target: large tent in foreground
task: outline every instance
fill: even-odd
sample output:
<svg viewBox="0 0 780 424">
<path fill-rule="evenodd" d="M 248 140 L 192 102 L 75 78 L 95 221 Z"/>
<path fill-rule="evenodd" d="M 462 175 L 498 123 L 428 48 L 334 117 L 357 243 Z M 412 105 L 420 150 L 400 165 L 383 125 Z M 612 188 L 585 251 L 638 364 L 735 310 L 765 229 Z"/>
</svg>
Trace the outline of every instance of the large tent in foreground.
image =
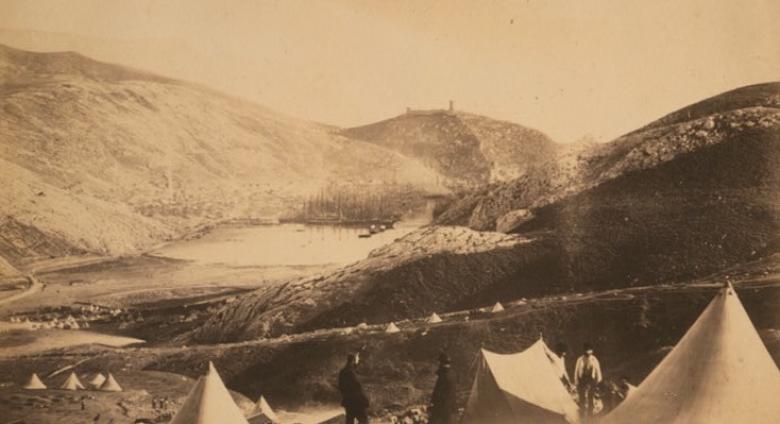
<svg viewBox="0 0 780 424">
<path fill-rule="evenodd" d="M 600 422 L 604 424 L 641 423 L 693 424 L 746 423 L 759 424 L 780 423 L 780 372 L 757 333 L 731 285 L 718 293 L 701 315 L 673 349 L 628 398 Z"/>
<path fill-rule="evenodd" d="M 540 338 L 530 347 L 521 353 L 502 355 L 482 349 L 481 356 L 476 375 L 467 403 L 462 424 L 521 424 L 574 423 L 578 422 L 578 407 L 560 379 L 560 370 L 552 361 L 552 352 Z"/>
<path fill-rule="evenodd" d="M 214 367 L 213 363 L 209 362 L 209 369 L 206 375 L 200 378 L 188 395 L 184 403 L 171 422 L 171 424 L 249 424 L 242 412 L 235 403 Z"/>
</svg>

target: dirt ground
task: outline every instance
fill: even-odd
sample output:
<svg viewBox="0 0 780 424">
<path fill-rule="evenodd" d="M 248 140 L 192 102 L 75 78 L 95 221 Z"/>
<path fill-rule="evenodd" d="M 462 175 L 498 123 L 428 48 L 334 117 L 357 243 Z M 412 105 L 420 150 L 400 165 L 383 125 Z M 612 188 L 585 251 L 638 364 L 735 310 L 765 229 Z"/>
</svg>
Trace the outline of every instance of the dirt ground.
<svg viewBox="0 0 780 424">
<path fill-rule="evenodd" d="M 0 374 L 20 383 L 32 372 L 50 372 L 66 365 L 76 365 L 76 371 L 113 370 L 130 375 L 154 370 L 193 377 L 203 374 L 209 360 L 214 361 L 227 386 L 253 399 L 263 394 L 274 408 L 297 411 L 338 404 L 335 377 L 346 353 L 362 349 L 360 375 L 372 401 L 373 412 L 378 418 L 402 410 L 409 405 L 424 403 L 433 385 L 436 357 L 442 350 L 451 355 L 462 402 L 468 395 L 476 352 L 482 347 L 498 352 L 515 352 L 527 347 L 542 333 L 549 345 L 561 340 L 568 341 L 573 356 L 585 336 L 595 344 L 607 378 L 629 377 L 629 381 L 638 384 L 688 328 L 712 297 L 719 285 L 711 281 L 701 281 L 683 286 L 651 287 L 530 299 L 526 302 L 506 304 L 507 311 L 496 314 L 442 314 L 443 323 L 431 325 L 421 320 L 399 322 L 400 333 L 386 334 L 380 324 L 350 333 L 335 329 L 270 339 L 213 345 L 109 348 L 93 345 L 52 350 L 42 354 L 0 359 Z M 780 282 L 762 278 L 738 283 L 739 295 L 771 354 L 780 362 L 780 322 L 776 312 L 780 291 Z M 17 399 L 6 404 L 16 410 L 45 414 L 31 403 Z M 75 414 L 71 407 L 48 410 L 55 414 Z M 602 318 L 597 329 L 591 319 L 597 315 Z M 151 392 L 149 383 L 138 387 Z"/>
<path fill-rule="evenodd" d="M 329 268 L 325 266 L 233 267 L 216 264 L 204 264 L 144 255 L 131 257 L 117 258 L 106 261 L 56 269 L 49 269 L 35 274 L 44 286 L 40 292 L 2 307 L 0 315 L 46 307 L 84 302 L 120 306 L 128 306 L 163 299 L 183 299 L 208 293 L 216 295 L 223 291 L 238 290 L 251 290 L 273 281 L 292 278 Z"/>
<path fill-rule="evenodd" d="M 272 339 L 259 339 L 246 342 L 190 346 L 160 342 L 134 347 L 114 347 L 104 344 L 68 343 L 35 353 L 28 352 L 0 358 L 0 411 L 11 418 L 43 423 L 77 423 L 97 416 L 117 421 L 149 416 L 152 396 L 184 397 L 187 389 L 179 384 L 203 374 L 209 360 L 214 361 L 227 386 L 253 399 L 263 393 L 274 408 L 291 411 L 293 420 L 297 411 L 337 409 L 338 395 L 333 381 L 347 352 L 363 349 L 361 375 L 374 407 L 374 414 L 379 417 L 425 401 L 433 385 L 436 355 L 444 349 L 451 355 L 458 376 L 460 397 L 465 401 L 470 385 L 473 358 L 481 347 L 503 353 L 524 349 L 542 333 L 550 345 L 565 339 L 574 353 L 585 337 L 594 342 L 608 378 L 625 375 L 638 384 L 686 330 L 727 276 L 723 273 L 680 285 L 667 285 L 539 297 L 505 304 L 505 313 L 471 316 L 468 311 L 440 314 L 445 322 L 431 326 L 420 319 L 397 322 L 401 333 L 385 334 L 381 323 L 362 330 L 324 329 Z M 41 279 L 51 286 L 95 296 L 88 299 L 123 299 L 122 304 L 157 313 L 142 323 L 120 331 L 114 324 L 97 325 L 89 331 L 126 335 L 135 331 L 166 334 L 165 321 L 155 321 L 155 316 L 169 318 L 165 313 L 179 314 L 182 309 L 208 311 L 215 299 L 224 298 L 236 285 L 218 285 L 214 291 L 187 292 L 184 285 L 152 290 L 157 296 L 128 297 L 127 291 L 111 293 L 103 280 L 120 274 L 125 279 L 112 282 L 115 287 L 140 287 L 147 272 L 194 275 L 158 258 L 130 258 L 106 268 L 105 264 L 92 264 L 74 274 L 66 270 L 42 274 Z M 780 293 L 780 275 L 776 258 L 727 271 L 772 356 L 780 363 L 780 316 L 776 314 Z M 75 394 L 51 390 L 33 393 L 21 392 L 17 386 L 37 371 L 46 384 L 56 387 L 69 371 L 48 379 L 51 372 L 72 366 L 80 376 L 96 371 L 111 371 L 127 390 L 119 394 L 82 392 Z M 4 348 L 15 349 L 48 334 L 16 328 L 4 336 Z M 193 323 L 170 321 L 171 335 Z M 83 335 L 81 330 L 60 330 L 51 334 Z M 72 286 L 67 282 L 78 277 L 88 283 Z M 81 411 L 81 396 L 85 396 L 87 408 Z"/>
</svg>

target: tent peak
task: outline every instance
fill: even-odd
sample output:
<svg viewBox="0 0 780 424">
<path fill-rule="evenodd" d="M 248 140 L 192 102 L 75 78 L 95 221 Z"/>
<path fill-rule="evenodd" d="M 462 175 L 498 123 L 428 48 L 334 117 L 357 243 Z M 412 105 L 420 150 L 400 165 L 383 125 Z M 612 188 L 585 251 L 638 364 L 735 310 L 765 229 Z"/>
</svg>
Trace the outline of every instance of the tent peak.
<svg viewBox="0 0 780 424">
<path fill-rule="evenodd" d="M 27 383 L 22 386 L 22 388 L 27 389 L 33 390 L 38 389 L 45 389 L 47 388 L 45 384 L 41 381 L 37 374 L 38 373 L 33 373 L 30 377 Z"/>
<path fill-rule="evenodd" d="M 547 352 L 543 341 L 537 340 L 523 351 L 509 354 L 499 354 L 483 348 L 477 371 L 467 403 L 462 424 L 481 424 L 485 423 L 502 424 L 512 423 L 517 424 L 564 424 L 577 422 L 579 414 L 577 405 L 562 383 L 559 377 L 559 369 Z"/>
<path fill-rule="evenodd" d="M 642 423 L 698 423 L 721 424 L 737 422 L 766 423 L 780 423 L 780 408 L 775 395 L 780 391 L 780 372 L 729 281 L 725 287 L 719 291 L 674 347 L 636 389 L 635 393 L 604 418 L 603 424 Z M 680 393 L 679 397 L 670 397 L 669 393 Z M 680 394 L 682 387 L 688 388 Z"/>
<path fill-rule="evenodd" d="M 190 391 L 182 406 L 170 422 L 172 424 L 249 424 L 243 413 L 236 404 L 210 360 L 209 370 L 205 375 L 200 377 Z"/>
</svg>

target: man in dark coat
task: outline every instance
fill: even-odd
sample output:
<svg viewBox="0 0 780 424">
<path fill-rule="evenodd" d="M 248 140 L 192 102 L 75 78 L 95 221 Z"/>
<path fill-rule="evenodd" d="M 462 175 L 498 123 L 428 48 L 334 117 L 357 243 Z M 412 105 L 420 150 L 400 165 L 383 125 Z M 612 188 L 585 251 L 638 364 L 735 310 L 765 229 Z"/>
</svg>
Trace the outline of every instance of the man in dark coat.
<svg viewBox="0 0 780 424">
<path fill-rule="evenodd" d="M 429 418 L 429 424 L 450 424 L 455 423 L 456 403 L 456 385 L 451 370 L 451 362 L 449 358 L 446 354 L 439 355 L 439 367 L 437 371 L 437 380 L 432 394 Z"/>
<path fill-rule="evenodd" d="M 340 371 L 338 381 L 338 386 L 342 396 L 342 405 L 345 409 L 346 420 L 346 424 L 355 424 L 356 420 L 358 424 L 364 424 L 368 423 L 367 410 L 369 405 L 369 401 L 357 377 L 355 369 L 359 361 L 359 356 L 356 354 L 349 354 L 344 368 Z"/>
</svg>

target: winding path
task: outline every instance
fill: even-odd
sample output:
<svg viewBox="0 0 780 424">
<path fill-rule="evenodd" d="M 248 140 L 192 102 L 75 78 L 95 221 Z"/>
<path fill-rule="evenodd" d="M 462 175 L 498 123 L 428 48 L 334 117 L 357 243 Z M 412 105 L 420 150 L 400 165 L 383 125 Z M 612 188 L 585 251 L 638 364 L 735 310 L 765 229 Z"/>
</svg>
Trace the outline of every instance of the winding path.
<svg viewBox="0 0 780 424">
<path fill-rule="evenodd" d="M 26 277 L 30 284 L 25 290 L 21 292 L 0 300 L 0 305 L 8 304 L 36 293 L 40 292 L 44 289 L 45 285 L 38 280 L 34 273 L 29 273 Z"/>
</svg>

